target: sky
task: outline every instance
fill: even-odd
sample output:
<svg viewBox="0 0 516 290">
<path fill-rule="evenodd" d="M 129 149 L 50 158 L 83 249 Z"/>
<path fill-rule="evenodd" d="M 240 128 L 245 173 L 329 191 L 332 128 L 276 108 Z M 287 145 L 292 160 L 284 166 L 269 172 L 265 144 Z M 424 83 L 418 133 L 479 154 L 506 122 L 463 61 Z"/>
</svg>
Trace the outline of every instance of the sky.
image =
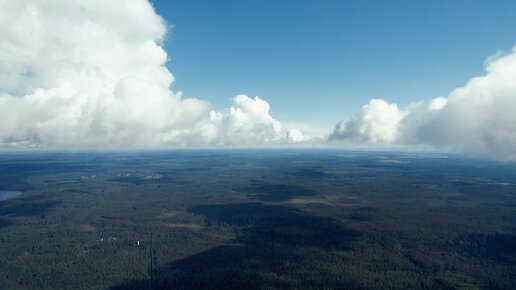
<svg viewBox="0 0 516 290">
<path fill-rule="evenodd" d="M 177 0 L 173 1 L 153 0 L 157 13 L 163 16 L 171 27 L 165 42 L 165 48 L 170 55 L 169 67 L 176 77 L 175 89 L 184 91 L 185 95 L 208 100 L 218 108 L 226 107 L 230 98 L 237 94 L 259 95 L 271 104 L 273 115 L 280 119 L 300 123 L 310 123 L 324 129 L 332 127 L 337 119 L 349 118 L 372 98 L 381 98 L 405 106 L 416 100 L 427 100 L 446 95 L 457 86 L 465 84 L 470 78 L 482 74 L 486 58 L 500 50 L 509 52 L 516 42 L 516 2 L 511 0 L 489 1 L 476 0 L 436 1 L 398 1 L 282 0 L 242 1 L 234 0 L 206 1 Z"/>
<path fill-rule="evenodd" d="M 250 1 L 66 0 L 0 0 L 0 148 L 156 148 L 313 147 L 428 150 L 441 150 L 463 153 L 474 157 L 508 161 L 516 159 L 516 1 L 372 1 L 312 1 L 302 0 Z"/>
</svg>

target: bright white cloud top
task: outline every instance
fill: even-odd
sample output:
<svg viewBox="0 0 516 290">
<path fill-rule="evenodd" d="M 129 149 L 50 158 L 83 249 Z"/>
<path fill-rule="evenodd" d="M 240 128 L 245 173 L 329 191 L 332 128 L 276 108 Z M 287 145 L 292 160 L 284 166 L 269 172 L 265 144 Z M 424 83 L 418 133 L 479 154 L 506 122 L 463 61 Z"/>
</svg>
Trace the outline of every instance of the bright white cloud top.
<svg viewBox="0 0 516 290">
<path fill-rule="evenodd" d="M 0 143 L 4 146 L 91 147 L 191 145 L 253 145 L 292 142 L 292 138 L 288 138 L 279 122 L 270 116 L 268 102 L 258 98 L 252 99 L 240 94 L 233 99 L 233 106 L 226 112 L 214 112 L 208 103 L 202 100 L 187 98 L 170 90 L 174 78 L 165 65 L 168 56 L 161 46 L 166 32 L 165 21 L 156 14 L 151 4 L 145 0 L 107 1 L 78 0 L 62 1 L 58 0 L 40 1 L 0 1 L 0 100 Z"/>
<path fill-rule="evenodd" d="M 516 46 L 511 53 L 489 58 L 486 63 L 486 75 L 471 79 L 465 86 L 453 90 L 447 98 L 437 98 L 428 103 L 415 103 L 405 109 L 401 110 L 394 104 L 390 104 L 383 100 L 372 100 L 354 119 L 338 123 L 330 137 L 331 140 L 350 144 L 390 146 L 395 145 L 429 146 L 435 148 L 443 148 L 480 155 L 502 160 L 516 160 Z"/>
<path fill-rule="evenodd" d="M 0 0 L 0 147 L 149 147 L 172 146 L 245 146 L 318 143 L 351 146 L 412 146 L 455 150 L 504 160 L 516 159 L 516 48 L 510 53 L 488 59 L 485 75 L 471 79 L 465 86 L 452 91 L 448 97 L 440 97 L 428 103 L 415 103 L 404 109 L 380 99 L 371 100 L 354 118 L 338 123 L 328 138 L 310 137 L 295 128 L 287 128 L 270 115 L 270 105 L 263 99 L 239 95 L 233 98 L 230 109 L 220 112 L 214 111 L 208 102 L 192 98 L 183 98 L 181 92 L 173 92 L 170 88 L 175 78 L 165 66 L 168 57 L 161 45 L 167 32 L 165 21 L 158 15 L 147 0 L 106 1 L 102 0 L 80 0 L 14 1 Z"/>
</svg>

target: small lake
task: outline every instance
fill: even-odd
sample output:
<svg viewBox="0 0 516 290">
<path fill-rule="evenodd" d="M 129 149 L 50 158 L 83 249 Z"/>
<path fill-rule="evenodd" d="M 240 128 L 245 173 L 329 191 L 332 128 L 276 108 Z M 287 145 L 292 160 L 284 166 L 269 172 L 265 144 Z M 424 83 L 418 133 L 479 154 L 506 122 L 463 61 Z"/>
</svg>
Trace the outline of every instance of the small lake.
<svg viewBox="0 0 516 290">
<path fill-rule="evenodd" d="M 21 192 L 20 191 L 4 190 L 0 190 L 0 201 L 7 200 L 7 199 L 15 197 L 21 194 Z"/>
</svg>

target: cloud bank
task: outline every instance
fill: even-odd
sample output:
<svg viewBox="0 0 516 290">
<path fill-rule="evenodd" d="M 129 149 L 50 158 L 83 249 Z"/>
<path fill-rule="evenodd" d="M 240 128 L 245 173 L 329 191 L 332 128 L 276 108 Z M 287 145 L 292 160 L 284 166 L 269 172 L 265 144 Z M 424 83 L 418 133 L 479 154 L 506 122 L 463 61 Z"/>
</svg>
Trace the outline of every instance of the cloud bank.
<svg viewBox="0 0 516 290">
<path fill-rule="evenodd" d="M 214 112 L 208 102 L 192 98 L 183 98 L 181 93 L 169 89 L 175 78 L 165 66 L 168 57 L 162 46 L 166 31 L 165 21 L 158 15 L 147 0 L 106 1 L 100 0 L 58 0 L 36 1 L 25 0 L 21 1 L 0 1 L 0 111 L 0 146 L 88 147 L 155 146 L 180 145 L 200 146 L 207 145 L 256 145 L 306 141 L 297 134 L 291 135 L 269 114 L 270 108 L 267 102 L 257 97 L 253 99 L 243 95 L 236 96 L 230 109 L 223 112 Z"/>
<path fill-rule="evenodd" d="M 390 104 L 383 100 L 375 99 L 363 107 L 361 112 L 352 119 L 338 123 L 329 138 L 331 142 L 347 144 L 351 146 L 362 145 L 372 145 L 391 146 L 395 145 L 414 146 L 423 146 L 442 149 L 448 149 L 503 160 L 516 160 L 516 46 L 509 54 L 499 54 L 486 60 L 486 74 L 472 79 L 464 86 L 454 90 L 446 97 L 439 97 L 427 103 L 422 102 L 414 103 L 407 108 L 401 109 L 395 104 Z"/>
</svg>

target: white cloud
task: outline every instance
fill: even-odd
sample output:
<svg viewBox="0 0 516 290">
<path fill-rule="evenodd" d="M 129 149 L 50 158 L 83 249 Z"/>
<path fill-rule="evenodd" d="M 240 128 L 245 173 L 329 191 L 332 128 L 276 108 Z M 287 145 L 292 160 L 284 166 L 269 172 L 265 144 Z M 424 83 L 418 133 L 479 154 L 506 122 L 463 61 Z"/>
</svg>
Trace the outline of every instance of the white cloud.
<svg viewBox="0 0 516 290">
<path fill-rule="evenodd" d="M 303 134 L 304 133 L 297 129 L 291 129 L 287 131 L 286 136 L 287 143 L 292 144 L 301 143 L 305 143 L 311 140 L 311 138 Z"/>
<path fill-rule="evenodd" d="M 30 0 L 10 1 L 0 0 L 0 146 L 88 147 L 153 146 L 249 146 L 323 142 L 320 137 L 308 137 L 295 126 L 282 124 L 271 116 L 269 103 L 262 99 L 239 95 L 233 98 L 230 108 L 224 111 L 214 111 L 207 101 L 183 97 L 181 93 L 169 89 L 175 78 L 165 66 L 168 56 L 161 46 L 166 33 L 166 24 L 147 0 L 106 1 L 100 0 Z M 427 103 L 415 103 L 404 109 L 380 99 L 371 100 L 353 119 L 338 123 L 329 138 L 332 142 L 342 142 L 349 145 L 388 146 L 425 146 L 450 149 L 502 159 L 516 159 L 516 47 L 511 53 L 494 55 L 486 61 L 486 74 L 472 79 L 464 86 L 453 91 L 446 97 L 437 98 Z"/>
<path fill-rule="evenodd" d="M 165 65 L 168 56 L 161 46 L 166 32 L 166 25 L 147 0 L 134 0 L 116 1 L 90 0 L 0 1 L 0 100 L 0 145 L 6 146 L 93 147 L 184 145 L 253 145 L 280 142 L 285 139 L 281 124 L 269 115 L 269 103 L 259 98 L 251 99 L 242 95 L 235 97 L 228 112 L 213 112 L 209 103 L 197 99 L 185 98 L 169 89 L 174 79 Z"/>
<path fill-rule="evenodd" d="M 399 136 L 399 127 L 400 121 L 404 118 L 405 113 L 399 110 L 396 104 L 390 104 L 383 100 L 379 99 L 373 99 L 367 105 L 363 106 L 362 111 L 349 121 L 342 121 L 337 124 L 333 132 L 330 136 L 330 140 L 345 140 L 347 143 L 360 145 L 361 144 L 368 144 L 383 145 L 393 143 Z"/>
<path fill-rule="evenodd" d="M 228 112 L 223 113 L 212 111 L 209 120 L 200 123 L 199 127 L 191 131 L 189 139 L 195 141 L 192 143 L 200 143 L 208 145 L 217 145 L 221 146 L 226 145 L 239 146 L 263 144 L 273 144 L 283 142 L 282 135 L 282 125 L 269 114 L 270 108 L 268 103 L 258 97 L 252 99 L 244 95 L 238 95 L 232 99 L 232 104 Z"/>
<path fill-rule="evenodd" d="M 416 103 L 403 110 L 399 110 L 395 104 L 389 104 L 382 100 L 374 100 L 361 111 L 354 119 L 338 123 L 330 139 L 342 142 L 356 142 L 364 144 L 381 144 L 423 146 L 429 146 L 435 148 L 444 148 L 504 160 L 516 160 L 516 46 L 511 53 L 489 58 L 486 64 L 486 75 L 471 79 L 465 86 L 453 90 L 447 98 L 439 97 L 427 103 Z"/>
</svg>

